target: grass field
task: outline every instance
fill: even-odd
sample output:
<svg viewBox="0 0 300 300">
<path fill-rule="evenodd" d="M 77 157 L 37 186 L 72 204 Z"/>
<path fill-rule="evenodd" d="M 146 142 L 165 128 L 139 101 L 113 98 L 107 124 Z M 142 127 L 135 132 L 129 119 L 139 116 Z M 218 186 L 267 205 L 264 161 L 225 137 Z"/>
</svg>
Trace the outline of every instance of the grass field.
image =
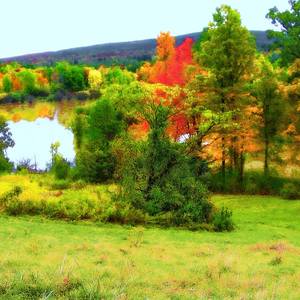
<svg viewBox="0 0 300 300">
<path fill-rule="evenodd" d="M 225 205 L 232 208 L 237 229 L 233 232 L 227 233 L 195 232 L 172 229 L 122 227 L 117 225 L 105 225 L 89 223 L 69 223 L 61 221 L 52 221 L 35 217 L 15 217 L 0 216 L 0 299 L 7 299 L 300 299 L 300 201 L 288 201 L 273 197 L 237 196 L 214 196 L 213 201 L 219 206 Z"/>
</svg>

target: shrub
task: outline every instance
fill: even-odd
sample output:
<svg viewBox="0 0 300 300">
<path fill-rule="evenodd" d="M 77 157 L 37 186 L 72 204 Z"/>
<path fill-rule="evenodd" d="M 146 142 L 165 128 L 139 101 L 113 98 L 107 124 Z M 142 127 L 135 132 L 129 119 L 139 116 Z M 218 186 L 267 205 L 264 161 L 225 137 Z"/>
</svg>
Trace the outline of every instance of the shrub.
<svg viewBox="0 0 300 300">
<path fill-rule="evenodd" d="M 70 184 L 71 183 L 67 180 L 63 179 L 59 180 L 55 180 L 55 181 L 51 183 L 51 189 L 56 190 L 63 190 L 69 188 Z"/>
<path fill-rule="evenodd" d="M 294 183 L 285 183 L 280 192 L 280 195 L 285 199 L 295 200 L 296 199 L 300 199 L 300 187 L 298 186 Z"/>
<path fill-rule="evenodd" d="M 52 168 L 51 166 L 51 171 L 53 171 L 55 178 L 60 180 L 62 179 L 66 179 L 68 176 L 70 172 L 70 163 L 60 155 L 58 154 L 56 154 L 54 158 Z"/>
<path fill-rule="evenodd" d="M 95 202 L 87 198 L 78 197 L 76 198 L 71 198 L 73 199 L 67 198 L 63 199 L 58 202 L 55 214 L 52 216 L 56 217 L 63 218 L 74 220 L 91 219 L 95 217 L 96 206 Z M 48 214 L 52 214 L 48 210 Z"/>
<path fill-rule="evenodd" d="M 50 218 L 72 220 L 85 220 L 87 219 L 96 221 L 135 225 L 138 224 L 145 224 L 147 220 L 147 215 L 143 212 L 132 207 L 130 204 L 119 201 L 115 199 L 106 199 L 101 201 L 87 197 L 76 192 L 69 194 L 63 195 L 57 200 L 41 200 L 35 201 L 28 199 L 23 201 L 19 199 L 19 196 L 22 192 L 22 187 L 17 186 L 0 197 L 0 205 L 4 212 L 10 215 L 43 215 Z"/>
<path fill-rule="evenodd" d="M 129 203 L 136 209 L 140 209 L 151 217 L 156 222 L 163 222 L 163 225 L 187 226 L 189 227 L 195 224 L 207 223 L 211 221 L 213 205 L 209 200 L 209 194 L 206 188 L 199 180 L 194 168 L 191 168 L 190 157 L 185 154 L 185 145 L 172 142 L 166 133 L 167 121 L 169 111 L 164 106 L 156 106 L 153 111 L 149 121 L 151 128 L 147 141 L 141 141 L 136 143 L 132 142 L 130 149 L 121 145 L 119 150 L 115 152 L 122 158 L 123 163 L 122 182 L 122 192 L 120 198 Z"/>
<path fill-rule="evenodd" d="M 8 160 L 4 155 L 0 153 L 0 173 L 6 172 L 10 172 L 12 170 L 13 166 L 14 165 L 10 162 Z"/>
<path fill-rule="evenodd" d="M 215 213 L 213 217 L 213 222 L 214 230 L 217 231 L 231 231 L 234 229 L 234 225 L 232 219 L 232 213 L 228 208 L 222 207 L 221 210 L 220 210 L 216 212 Z"/>
<path fill-rule="evenodd" d="M 85 180 L 89 182 L 105 182 L 112 178 L 114 172 L 115 164 L 115 159 L 110 152 L 109 149 L 96 149 L 92 145 L 89 147 L 85 147 L 78 152 L 76 158 L 76 171 L 74 171 L 73 176 L 78 179 L 79 178 Z"/>
<path fill-rule="evenodd" d="M 42 209 L 41 202 L 37 202 L 29 200 L 23 201 L 16 197 L 7 203 L 5 210 L 9 215 L 13 215 L 15 216 L 25 214 L 30 215 L 34 215 L 41 214 L 43 210 Z"/>
<path fill-rule="evenodd" d="M 22 192 L 23 191 L 21 187 L 20 186 L 16 186 L 11 189 L 11 190 L 7 192 L 3 195 L 0 198 L 0 204 L 5 207 L 7 204 L 8 203 L 14 199 L 18 198 L 19 196 Z"/>
</svg>

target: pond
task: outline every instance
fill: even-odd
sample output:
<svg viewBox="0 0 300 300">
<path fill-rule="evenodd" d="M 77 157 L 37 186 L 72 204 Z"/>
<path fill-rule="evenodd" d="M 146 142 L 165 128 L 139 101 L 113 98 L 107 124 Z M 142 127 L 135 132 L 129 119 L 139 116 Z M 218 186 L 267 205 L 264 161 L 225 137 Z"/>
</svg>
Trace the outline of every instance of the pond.
<svg viewBox="0 0 300 300">
<path fill-rule="evenodd" d="M 75 153 L 73 145 L 73 134 L 71 130 L 66 128 L 58 122 L 57 118 L 52 119 L 46 118 L 39 118 L 34 121 L 30 121 L 22 120 L 18 122 L 9 121 L 8 124 L 10 130 L 12 134 L 12 137 L 15 142 L 15 147 L 7 149 L 7 157 L 15 164 L 26 159 L 30 159 L 31 163 L 36 165 L 38 170 L 42 170 L 46 169 L 47 165 L 50 161 L 51 157 L 50 152 L 50 145 L 58 141 L 60 143 L 59 152 L 70 162 L 74 161 Z"/>
<path fill-rule="evenodd" d="M 69 129 L 74 109 L 77 105 L 87 105 L 88 103 L 83 104 L 73 101 L 64 102 L 56 103 L 43 103 L 16 105 L 1 105 L 0 110 L 0 114 L 3 114 L 8 120 L 7 124 L 12 134 L 15 145 L 13 148 L 8 148 L 6 154 L 10 161 L 16 165 L 19 161 L 30 160 L 32 165 L 36 164 L 37 170 L 45 170 L 51 159 L 50 148 L 51 144 L 58 141 L 60 144 L 59 151 L 68 161 L 73 162 L 75 157 L 74 142 L 73 144 L 74 137 L 72 131 Z"/>
</svg>

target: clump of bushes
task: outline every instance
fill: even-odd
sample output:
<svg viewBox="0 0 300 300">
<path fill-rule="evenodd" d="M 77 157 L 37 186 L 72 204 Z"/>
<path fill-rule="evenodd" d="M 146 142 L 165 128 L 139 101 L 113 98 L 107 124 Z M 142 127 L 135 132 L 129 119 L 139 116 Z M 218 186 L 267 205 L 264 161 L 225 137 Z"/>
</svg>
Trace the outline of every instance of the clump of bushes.
<svg viewBox="0 0 300 300">
<path fill-rule="evenodd" d="M 115 150 L 118 154 L 119 161 L 122 165 L 116 169 L 121 171 L 121 192 L 119 196 L 122 201 L 130 203 L 133 207 L 147 213 L 154 222 L 166 226 L 178 226 L 192 228 L 200 224 L 212 224 L 215 214 L 217 210 L 209 199 L 209 193 L 207 189 L 204 185 L 198 178 L 196 173 L 190 162 L 192 158 L 185 154 L 185 145 L 172 142 L 166 133 L 168 118 L 170 111 L 166 107 L 159 105 L 160 106 L 150 107 L 151 113 L 147 112 L 148 122 L 150 126 L 150 130 L 147 141 L 135 142 L 137 141 L 126 140 L 123 145 L 118 145 Z M 222 214 L 222 226 L 218 229 L 227 230 L 232 230 L 233 226 L 230 213 Z"/>
<path fill-rule="evenodd" d="M 50 170 L 54 175 L 57 180 L 66 180 L 68 177 L 70 173 L 71 169 L 70 164 L 58 151 L 60 145 L 59 141 L 55 143 L 51 144 L 50 151 L 52 159 L 51 158 Z"/>
<path fill-rule="evenodd" d="M 70 163 L 64 158 L 60 155 L 56 155 L 54 159 L 53 164 L 51 170 L 54 174 L 56 179 L 60 180 L 64 180 L 69 176 L 70 170 Z"/>
<path fill-rule="evenodd" d="M 300 199 L 300 185 L 296 185 L 295 183 L 287 183 L 285 184 L 284 184 L 280 192 L 281 196 L 285 199 L 293 200 L 298 199 Z"/>
<path fill-rule="evenodd" d="M 50 189 L 57 190 L 62 190 L 66 189 L 70 187 L 70 181 L 65 179 L 59 179 L 61 180 L 56 180 L 52 182 L 50 186 L 52 188 Z"/>
<path fill-rule="evenodd" d="M 145 224 L 147 221 L 147 215 L 141 211 L 136 209 L 128 204 L 119 202 L 112 199 L 104 201 L 98 201 L 101 199 L 92 199 L 86 196 L 78 194 L 78 195 L 61 196 L 58 200 L 44 200 L 34 201 L 29 199 L 23 202 L 19 197 L 22 192 L 22 187 L 16 186 L 0 198 L 0 205 L 3 211 L 10 215 L 41 215 L 49 218 L 69 220 L 73 221 L 86 220 L 124 224 L 129 224 L 133 225 L 140 224 Z"/>
<path fill-rule="evenodd" d="M 232 213 L 228 208 L 222 207 L 221 210 L 218 211 L 214 214 L 213 219 L 213 224 L 214 230 L 219 232 L 224 231 L 230 231 L 234 229 L 234 224 L 232 220 Z"/>
<path fill-rule="evenodd" d="M 0 173 L 9 172 L 12 170 L 13 166 L 13 165 L 1 152 L 0 155 Z"/>
</svg>

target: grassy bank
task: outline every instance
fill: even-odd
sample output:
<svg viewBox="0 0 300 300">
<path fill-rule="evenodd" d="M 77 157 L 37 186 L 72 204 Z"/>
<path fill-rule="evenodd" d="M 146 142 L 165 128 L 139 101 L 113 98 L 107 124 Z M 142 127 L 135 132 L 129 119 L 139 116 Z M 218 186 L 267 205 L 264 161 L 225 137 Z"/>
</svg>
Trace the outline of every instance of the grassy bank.
<svg viewBox="0 0 300 300">
<path fill-rule="evenodd" d="M 230 233 L 193 232 L 183 230 L 134 227 L 123 227 L 116 225 L 104 225 L 82 222 L 75 224 L 58 221 L 51 221 L 35 217 L 8 217 L 3 214 L 0 218 L 0 235 L 1 239 L 0 250 L 0 299 L 7 299 L 298 299 L 300 291 L 300 201 L 288 201 L 273 197 L 239 196 L 215 196 L 213 200 L 217 206 L 225 205 L 233 209 L 237 230 Z"/>
</svg>

